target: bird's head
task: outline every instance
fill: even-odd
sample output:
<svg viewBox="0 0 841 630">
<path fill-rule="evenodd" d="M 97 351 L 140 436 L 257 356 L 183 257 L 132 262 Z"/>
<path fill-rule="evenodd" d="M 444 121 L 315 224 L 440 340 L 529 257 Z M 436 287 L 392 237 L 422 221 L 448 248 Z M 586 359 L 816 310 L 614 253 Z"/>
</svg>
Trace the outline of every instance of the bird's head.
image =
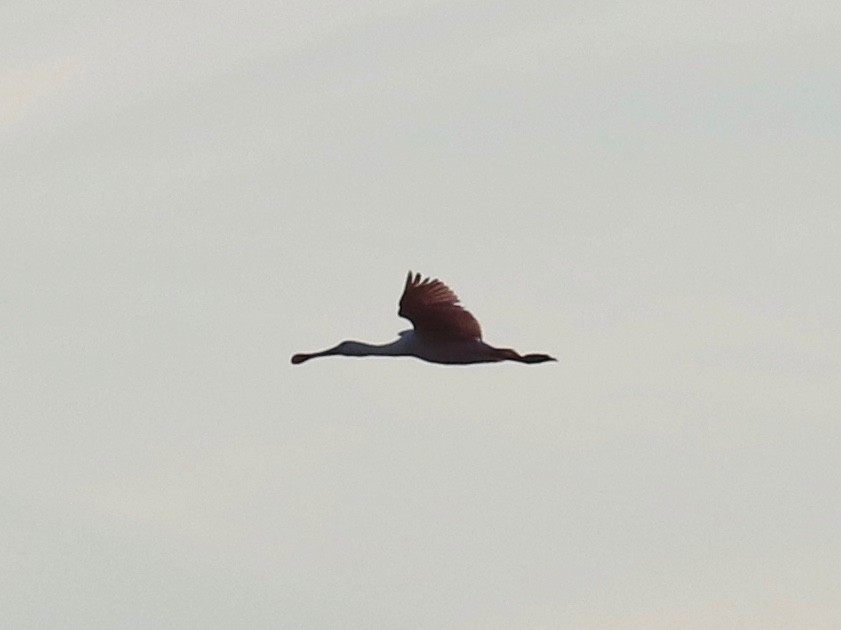
<svg viewBox="0 0 841 630">
<path fill-rule="evenodd" d="M 299 364 L 313 358 L 336 355 L 353 356 L 366 356 L 370 354 L 371 346 L 357 341 L 345 340 L 333 347 L 323 351 L 312 353 L 300 353 L 292 356 L 291 361 L 294 364 Z"/>
</svg>

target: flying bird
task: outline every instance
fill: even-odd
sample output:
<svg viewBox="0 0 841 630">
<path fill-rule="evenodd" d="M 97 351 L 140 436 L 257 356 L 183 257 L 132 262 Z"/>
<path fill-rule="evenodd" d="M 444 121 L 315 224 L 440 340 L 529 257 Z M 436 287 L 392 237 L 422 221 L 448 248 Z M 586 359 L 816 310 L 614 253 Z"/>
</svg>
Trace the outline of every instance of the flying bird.
<svg viewBox="0 0 841 630">
<path fill-rule="evenodd" d="M 410 270 L 399 305 L 398 315 L 411 321 L 414 329 L 400 332 L 397 340 L 388 344 L 374 345 L 356 341 L 344 341 L 332 348 L 318 352 L 294 354 L 291 359 L 292 364 L 299 364 L 313 358 L 338 355 L 359 357 L 368 356 L 413 356 L 428 362 L 446 364 L 467 364 L 512 361 L 524 363 L 539 363 L 557 360 L 547 354 L 531 354 L 521 355 L 513 349 L 493 347 L 483 342 L 480 325 L 473 315 L 462 307 L 456 294 L 446 285 L 438 279 L 421 278 L 421 274 L 413 274 Z"/>
</svg>

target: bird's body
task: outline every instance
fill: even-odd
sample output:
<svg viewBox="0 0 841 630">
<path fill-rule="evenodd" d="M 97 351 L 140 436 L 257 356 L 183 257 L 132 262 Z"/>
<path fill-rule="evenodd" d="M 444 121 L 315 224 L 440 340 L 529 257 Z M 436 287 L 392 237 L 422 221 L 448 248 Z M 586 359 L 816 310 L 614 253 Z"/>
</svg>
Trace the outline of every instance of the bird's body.
<svg viewBox="0 0 841 630">
<path fill-rule="evenodd" d="M 422 279 L 419 274 L 414 275 L 410 272 L 400 301 L 399 314 L 413 322 L 414 330 L 400 332 L 398 340 L 387 344 L 375 345 L 354 341 L 345 341 L 332 348 L 320 352 L 295 354 L 292 358 L 292 363 L 301 363 L 312 358 L 337 355 L 361 357 L 366 356 L 411 356 L 430 362 L 444 364 L 467 364 L 495 362 L 509 360 L 525 363 L 537 363 L 556 360 L 545 354 L 521 355 L 510 349 L 495 348 L 482 341 L 480 326 L 474 317 L 458 304 L 458 298 L 448 287 L 438 280 Z"/>
</svg>

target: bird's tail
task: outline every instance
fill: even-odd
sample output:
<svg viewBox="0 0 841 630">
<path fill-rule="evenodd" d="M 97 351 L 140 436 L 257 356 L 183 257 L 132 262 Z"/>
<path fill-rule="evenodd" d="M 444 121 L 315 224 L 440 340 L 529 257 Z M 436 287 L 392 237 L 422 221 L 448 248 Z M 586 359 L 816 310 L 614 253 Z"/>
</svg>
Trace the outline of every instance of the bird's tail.
<svg viewBox="0 0 841 630">
<path fill-rule="evenodd" d="M 524 363 L 536 363 L 551 362 L 555 362 L 558 360 L 546 354 L 534 353 L 521 356 L 519 360 Z"/>
<path fill-rule="evenodd" d="M 546 354 L 533 354 L 521 355 L 513 349 L 505 348 L 503 349 L 495 349 L 495 354 L 498 360 L 502 361 L 507 360 L 530 364 L 554 361 L 558 360 Z"/>
</svg>

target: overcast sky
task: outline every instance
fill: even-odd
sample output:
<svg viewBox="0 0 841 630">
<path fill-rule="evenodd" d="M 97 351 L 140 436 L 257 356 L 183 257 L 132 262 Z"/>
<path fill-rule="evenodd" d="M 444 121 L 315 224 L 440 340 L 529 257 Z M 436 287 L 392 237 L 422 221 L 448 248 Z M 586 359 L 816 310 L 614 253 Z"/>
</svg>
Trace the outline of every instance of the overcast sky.
<svg viewBox="0 0 841 630">
<path fill-rule="evenodd" d="M 836 629 L 841 619 L 841 10 L 837 2 L 419 2 L 26 2 L 14 0 L 0 8 L 0 559 L 0 626 L 19 630 L 407 628 L 430 629 Z M 558 356 L 558 364 L 443 367 L 409 359 L 324 359 L 293 367 L 288 357 L 348 339 L 385 343 L 410 324 L 395 315 L 408 269 L 446 280 L 481 323 L 489 344 Z"/>
</svg>

